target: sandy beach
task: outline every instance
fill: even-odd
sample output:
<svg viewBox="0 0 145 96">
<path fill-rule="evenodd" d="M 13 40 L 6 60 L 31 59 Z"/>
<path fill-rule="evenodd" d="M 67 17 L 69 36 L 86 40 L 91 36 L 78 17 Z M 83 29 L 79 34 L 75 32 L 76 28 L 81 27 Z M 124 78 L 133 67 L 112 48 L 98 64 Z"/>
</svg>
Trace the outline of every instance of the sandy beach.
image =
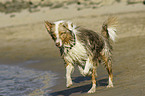
<svg viewBox="0 0 145 96">
<path fill-rule="evenodd" d="M 144 96 L 145 94 L 145 59 L 145 5 L 141 4 L 141 3 L 129 5 L 125 3 L 116 3 L 112 5 L 108 5 L 93 9 L 91 8 L 86 8 L 82 10 L 77 10 L 75 3 L 71 5 L 67 8 L 63 8 L 51 9 L 47 7 L 39 8 L 39 11 L 35 12 L 30 12 L 26 9 L 20 12 L 16 12 L 7 14 L 3 13 L 0 13 L 0 54 L 0 64 L 11 66 L 20 66 L 27 69 L 34 69 L 40 71 L 50 71 L 57 74 L 57 79 L 53 82 L 55 83 L 53 87 L 49 88 L 50 91 L 47 93 L 51 96 Z M 117 16 L 119 21 L 118 32 L 118 37 L 116 41 L 113 45 L 114 49 L 113 52 L 113 64 L 114 84 L 114 88 L 106 88 L 108 80 L 108 76 L 105 69 L 101 64 L 98 68 L 97 88 L 95 94 L 87 94 L 88 89 L 91 87 L 91 81 L 90 77 L 85 77 L 81 76 L 77 69 L 77 67 L 72 77 L 74 84 L 71 88 L 65 88 L 65 72 L 64 63 L 60 56 L 58 48 L 57 49 L 47 32 L 44 25 L 45 20 L 51 21 L 62 20 L 70 20 L 75 23 L 75 24 L 95 31 L 100 32 L 102 24 L 107 17 L 111 15 Z M 37 62 L 32 62 L 28 64 L 22 64 L 28 61 L 39 61 Z M 40 96 L 37 93 L 35 95 Z M 43 96 L 43 94 L 40 95 Z"/>
</svg>

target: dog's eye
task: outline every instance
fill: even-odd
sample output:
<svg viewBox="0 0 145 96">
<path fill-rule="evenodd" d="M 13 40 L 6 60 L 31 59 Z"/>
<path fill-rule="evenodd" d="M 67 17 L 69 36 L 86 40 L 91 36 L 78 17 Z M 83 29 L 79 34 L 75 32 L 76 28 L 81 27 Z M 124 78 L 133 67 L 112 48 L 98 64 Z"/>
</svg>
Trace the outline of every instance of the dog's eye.
<svg viewBox="0 0 145 96">
<path fill-rule="evenodd" d="M 62 33 L 60 36 L 60 38 L 64 39 L 64 37 L 65 39 L 67 35 L 66 34 L 66 33 Z"/>
<path fill-rule="evenodd" d="M 64 31 L 65 32 L 61 32 L 60 35 L 63 35 L 67 33 Z"/>
</svg>

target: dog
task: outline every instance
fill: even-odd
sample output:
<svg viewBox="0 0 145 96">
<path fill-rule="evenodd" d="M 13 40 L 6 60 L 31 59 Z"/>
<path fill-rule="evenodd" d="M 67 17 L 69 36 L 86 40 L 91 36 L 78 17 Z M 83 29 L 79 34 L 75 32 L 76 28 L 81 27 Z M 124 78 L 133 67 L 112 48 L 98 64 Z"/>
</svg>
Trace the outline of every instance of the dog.
<svg viewBox="0 0 145 96">
<path fill-rule="evenodd" d="M 86 76 L 90 75 L 92 78 L 92 86 L 88 93 L 94 93 L 96 90 L 96 81 L 95 79 L 97 75 L 96 70 L 96 69 L 99 64 L 99 63 L 103 63 L 109 75 L 109 81 L 108 88 L 113 87 L 113 82 L 112 63 L 112 42 L 114 42 L 116 37 L 117 37 L 116 32 L 117 32 L 116 27 L 117 29 L 117 18 L 115 17 L 110 17 L 103 23 L 102 27 L 101 34 L 91 30 L 79 27 L 72 23 L 73 22 L 63 20 L 51 23 L 52 22 L 45 21 L 45 26 L 49 34 L 50 34 L 56 45 L 60 50 L 61 55 L 65 62 L 66 72 L 66 87 L 68 87 L 72 86 L 72 82 L 71 75 L 74 69 L 74 65 L 77 65 L 81 74 L 84 76 Z"/>
</svg>

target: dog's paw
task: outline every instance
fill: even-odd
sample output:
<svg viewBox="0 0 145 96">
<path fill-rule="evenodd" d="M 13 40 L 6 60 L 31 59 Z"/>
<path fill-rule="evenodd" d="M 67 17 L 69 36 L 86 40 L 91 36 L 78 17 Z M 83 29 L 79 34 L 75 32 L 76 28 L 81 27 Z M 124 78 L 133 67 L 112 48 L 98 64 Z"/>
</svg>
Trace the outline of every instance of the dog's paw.
<svg viewBox="0 0 145 96">
<path fill-rule="evenodd" d="M 89 71 L 85 71 L 84 69 L 83 74 L 84 76 L 88 76 L 89 75 Z M 91 71 L 90 74 L 92 74 Z"/>
<path fill-rule="evenodd" d="M 92 72 L 90 70 L 87 75 L 90 76 L 92 75 Z"/>
<path fill-rule="evenodd" d="M 86 76 L 83 71 L 81 72 L 80 72 L 82 76 L 83 74 L 84 78 Z"/>
<path fill-rule="evenodd" d="M 113 84 L 109 84 L 111 85 L 107 85 L 107 88 L 111 88 L 114 87 Z"/>
<path fill-rule="evenodd" d="M 84 71 L 82 74 L 84 77 L 87 76 L 91 76 L 92 74 L 92 72 L 91 71 L 87 72 Z M 97 73 L 95 75 L 97 78 Z"/>
<path fill-rule="evenodd" d="M 72 84 L 67 84 L 66 87 L 68 88 L 72 86 Z"/>
<path fill-rule="evenodd" d="M 96 88 L 94 87 L 93 87 L 87 92 L 90 93 L 95 93 L 96 92 Z"/>
<path fill-rule="evenodd" d="M 72 80 L 70 83 L 69 81 L 66 85 L 67 89 L 68 88 L 72 86 Z"/>
</svg>

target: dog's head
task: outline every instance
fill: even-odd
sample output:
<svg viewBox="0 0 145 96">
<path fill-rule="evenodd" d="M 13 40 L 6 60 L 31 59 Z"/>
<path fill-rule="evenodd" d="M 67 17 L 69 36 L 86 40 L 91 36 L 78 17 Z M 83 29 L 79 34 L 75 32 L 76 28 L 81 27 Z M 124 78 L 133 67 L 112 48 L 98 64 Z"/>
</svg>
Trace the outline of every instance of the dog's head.
<svg viewBox="0 0 145 96">
<path fill-rule="evenodd" d="M 52 23 L 51 23 L 47 21 L 45 21 L 45 25 L 48 32 L 50 34 L 56 45 L 56 46 L 60 48 L 61 47 L 67 47 L 69 48 L 73 46 L 74 44 L 75 46 L 75 33 L 73 32 L 75 28 L 75 27 L 71 22 L 65 21 L 59 21 Z"/>
</svg>

